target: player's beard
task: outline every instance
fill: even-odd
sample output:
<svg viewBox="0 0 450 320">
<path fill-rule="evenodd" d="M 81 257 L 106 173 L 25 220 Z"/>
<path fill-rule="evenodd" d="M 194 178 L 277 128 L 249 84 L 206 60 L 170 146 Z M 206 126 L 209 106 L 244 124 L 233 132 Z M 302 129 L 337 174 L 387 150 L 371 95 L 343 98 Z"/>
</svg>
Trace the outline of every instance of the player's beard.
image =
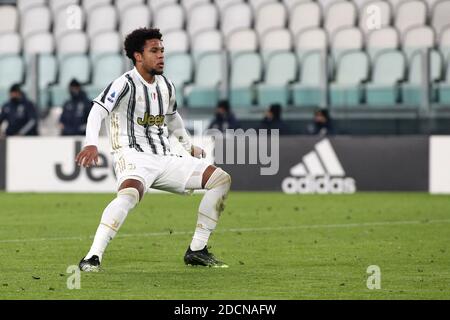
<svg viewBox="0 0 450 320">
<path fill-rule="evenodd" d="M 153 76 L 157 75 L 161 75 L 163 74 L 163 70 L 159 71 L 155 69 L 151 69 L 150 72 L 151 75 Z"/>
</svg>

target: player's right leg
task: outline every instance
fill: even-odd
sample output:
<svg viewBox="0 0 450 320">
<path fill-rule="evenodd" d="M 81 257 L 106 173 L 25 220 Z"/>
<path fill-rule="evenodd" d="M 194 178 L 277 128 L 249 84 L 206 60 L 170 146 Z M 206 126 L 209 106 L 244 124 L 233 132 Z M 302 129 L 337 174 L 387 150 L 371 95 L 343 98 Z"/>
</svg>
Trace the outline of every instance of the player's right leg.
<svg viewBox="0 0 450 320">
<path fill-rule="evenodd" d="M 144 184 L 142 181 L 135 179 L 127 179 L 122 182 L 119 188 L 116 198 L 110 202 L 104 211 L 91 248 L 87 255 L 80 261 L 79 266 L 80 270 L 89 272 L 90 271 L 98 271 L 99 269 L 103 254 L 108 244 L 115 236 L 125 220 L 129 212 L 137 205 L 144 195 Z"/>
</svg>

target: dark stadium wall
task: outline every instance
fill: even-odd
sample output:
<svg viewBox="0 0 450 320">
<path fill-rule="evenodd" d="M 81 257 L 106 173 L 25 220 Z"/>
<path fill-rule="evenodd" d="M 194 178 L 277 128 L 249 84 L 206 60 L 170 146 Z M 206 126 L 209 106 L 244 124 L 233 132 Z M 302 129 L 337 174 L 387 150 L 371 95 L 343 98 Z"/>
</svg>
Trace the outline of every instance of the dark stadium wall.
<svg viewBox="0 0 450 320">
<path fill-rule="evenodd" d="M 225 164 L 219 165 L 231 174 L 233 181 L 233 190 L 262 191 L 284 191 L 290 193 L 351 193 L 355 191 L 428 191 L 429 136 L 391 137 L 342 137 L 328 138 L 337 158 L 329 161 L 326 157 L 317 152 L 316 146 L 327 138 L 292 136 L 280 138 L 280 161 L 278 174 L 270 176 L 261 176 L 260 171 L 261 165 L 235 165 Z M 309 157 L 318 160 L 318 166 L 327 170 L 326 162 L 337 161 L 343 170 L 341 174 L 335 175 L 329 172 L 312 178 L 302 174 L 293 175 L 291 171 L 294 167 L 305 166 L 305 160 Z"/>
<path fill-rule="evenodd" d="M 0 190 L 5 190 L 6 186 L 6 140 L 0 139 Z"/>
</svg>

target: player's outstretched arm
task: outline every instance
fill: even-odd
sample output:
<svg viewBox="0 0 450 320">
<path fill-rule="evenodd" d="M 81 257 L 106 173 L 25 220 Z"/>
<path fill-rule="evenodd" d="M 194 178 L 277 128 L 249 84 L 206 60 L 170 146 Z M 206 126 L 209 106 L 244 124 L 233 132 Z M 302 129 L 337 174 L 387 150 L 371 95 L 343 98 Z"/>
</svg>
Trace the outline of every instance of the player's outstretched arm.
<svg viewBox="0 0 450 320">
<path fill-rule="evenodd" d="M 103 108 L 95 104 L 93 104 L 88 118 L 86 130 L 86 141 L 85 146 L 76 157 L 75 161 L 79 166 L 88 167 L 98 164 L 98 141 L 101 124 L 104 118 L 108 115 L 107 111 Z"/>
<path fill-rule="evenodd" d="M 178 112 L 174 112 L 176 113 L 170 115 L 166 115 L 166 123 L 168 127 L 169 134 L 174 135 L 188 153 L 197 158 L 205 158 L 206 155 L 203 149 L 197 146 L 194 146 L 188 133 L 185 128 L 184 123 L 181 117 Z"/>
</svg>

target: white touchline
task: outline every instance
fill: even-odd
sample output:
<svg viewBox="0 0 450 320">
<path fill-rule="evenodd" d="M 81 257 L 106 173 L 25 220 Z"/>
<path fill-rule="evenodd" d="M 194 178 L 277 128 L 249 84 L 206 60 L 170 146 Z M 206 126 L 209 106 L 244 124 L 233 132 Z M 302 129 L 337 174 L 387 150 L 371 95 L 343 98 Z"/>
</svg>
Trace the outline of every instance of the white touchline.
<svg viewBox="0 0 450 320">
<path fill-rule="evenodd" d="M 402 225 L 409 225 L 413 224 L 424 225 L 440 223 L 450 223 L 450 219 L 430 220 L 425 222 L 420 220 L 398 221 L 391 221 L 371 222 L 361 223 L 339 224 L 320 224 L 312 225 L 290 226 L 271 227 L 251 228 L 232 228 L 214 231 L 216 233 L 239 232 L 279 231 L 305 229 L 336 228 L 349 228 L 379 226 Z M 80 241 L 90 239 L 94 237 L 83 237 L 81 236 L 77 237 L 74 236 L 70 237 L 48 238 L 15 239 L 8 239 L 0 240 L 0 243 L 29 242 L 61 241 L 78 240 Z M 177 231 L 171 232 L 168 231 L 164 232 L 158 232 L 135 234 L 118 234 L 115 238 L 138 237 L 150 237 L 157 236 L 180 235 L 189 235 L 193 233 L 192 231 Z"/>
</svg>

